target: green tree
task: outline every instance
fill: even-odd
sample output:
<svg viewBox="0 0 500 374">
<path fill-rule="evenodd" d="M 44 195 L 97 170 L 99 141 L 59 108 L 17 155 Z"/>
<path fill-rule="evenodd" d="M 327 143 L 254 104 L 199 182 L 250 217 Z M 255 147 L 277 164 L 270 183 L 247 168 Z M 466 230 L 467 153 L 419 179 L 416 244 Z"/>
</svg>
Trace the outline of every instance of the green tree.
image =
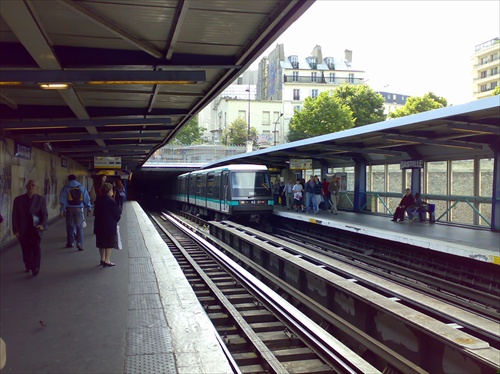
<svg viewBox="0 0 500 374">
<path fill-rule="evenodd" d="M 177 132 L 174 139 L 170 143 L 186 145 L 196 144 L 200 144 L 204 143 L 203 138 L 202 139 L 203 134 L 206 129 L 199 127 L 198 118 L 199 117 L 195 116 L 185 125 Z"/>
<path fill-rule="evenodd" d="M 294 113 L 289 126 L 289 132 L 287 138 L 289 142 L 345 130 L 354 127 L 354 122 L 351 109 L 338 98 L 331 95 L 327 92 L 323 92 L 318 97 L 314 98 L 309 97 L 305 100 L 303 109 Z"/>
<path fill-rule="evenodd" d="M 383 96 L 375 92 L 371 87 L 364 85 L 343 84 L 335 89 L 333 93 L 333 96 L 338 98 L 346 105 L 350 108 L 353 113 L 354 126 L 358 127 L 373 123 L 381 122 L 385 120 L 386 116 L 384 113 L 384 100 Z"/>
<path fill-rule="evenodd" d="M 432 110 L 442 108 L 447 106 L 447 99 L 438 96 L 431 92 L 430 92 L 420 97 L 409 97 L 406 103 L 403 107 L 397 109 L 389 114 L 389 118 L 397 118 Z"/>
<path fill-rule="evenodd" d="M 222 133 L 222 138 L 221 140 L 224 145 L 245 145 L 248 139 L 248 124 L 246 120 L 240 117 L 239 117 L 230 124 L 230 125 L 225 128 Z M 250 130 L 250 138 L 253 142 L 254 145 L 256 145 L 257 139 L 257 130 L 253 126 Z"/>
<path fill-rule="evenodd" d="M 499 95 L 500 95 L 500 86 L 496 86 L 494 90 L 493 91 L 492 96 Z"/>
</svg>

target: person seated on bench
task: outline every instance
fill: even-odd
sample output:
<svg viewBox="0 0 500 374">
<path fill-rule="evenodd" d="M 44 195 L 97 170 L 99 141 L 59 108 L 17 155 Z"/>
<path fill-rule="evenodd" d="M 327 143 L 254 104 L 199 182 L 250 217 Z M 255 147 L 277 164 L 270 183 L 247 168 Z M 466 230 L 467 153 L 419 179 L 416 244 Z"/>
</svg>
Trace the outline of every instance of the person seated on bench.
<svg viewBox="0 0 500 374">
<path fill-rule="evenodd" d="M 415 195 L 415 201 L 413 205 L 407 208 L 407 212 L 410 219 L 411 220 L 416 220 L 416 214 L 418 213 L 419 218 L 420 222 L 425 222 L 425 215 L 428 210 L 428 205 L 421 197 L 420 193 L 417 192 Z"/>
<path fill-rule="evenodd" d="M 414 197 L 411 192 L 411 188 L 407 188 L 405 194 L 401 200 L 399 205 L 396 210 L 394 215 L 392 221 L 395 222 L 399 219 L 399 223 L 404 221 L 404 216 L 406 209 L 414 204 Z"/>
</svg>

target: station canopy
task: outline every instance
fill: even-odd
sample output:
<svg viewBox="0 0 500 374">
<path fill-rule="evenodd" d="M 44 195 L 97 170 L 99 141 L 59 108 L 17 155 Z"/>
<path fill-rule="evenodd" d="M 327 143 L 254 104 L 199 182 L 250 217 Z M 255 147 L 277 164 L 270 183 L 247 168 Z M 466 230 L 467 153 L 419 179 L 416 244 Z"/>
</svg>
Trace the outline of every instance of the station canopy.
<svg viewBox="0 0 500 374">
<path fill-rule="evenodd" d="M 153 153 L 174 138 L 177 131 L 236 79 L 298 18 L 312 5 L 314 1 L 290 0 L 237 1 L 231 0 L 204 1 L 176 0 L 45 0 L 41 1 L 2 1 L 0 11 L 0 135 L 16 142 L 40 148 L 74 160 L 91 169 L 95 157 L 120 157 L 122 168 L 132 170 L 142 166 Z"/>
<path fill-rule="evenodd" d="M 338 132 L 298 141 L 227 158 L 208 164 L 205 168 L 234 163 L 250 163 L 263 164 L 275 169 L 280 170 L 290 167 L 290 161 L 300 164 L 300 160 L 312 160 L 312 168 L 319 169 L 323 167 L 352 167 L 357 162 L 363 162 L 368 165 L 391 164 L 399 164 L 403 161 L 414 160 L 433 161 L 473 159 L 478 157 L 485 158 L 493 158 L 500 150 L 500 95 L 478 100 L 465 104 L 443 108 Z"/>
</svg>

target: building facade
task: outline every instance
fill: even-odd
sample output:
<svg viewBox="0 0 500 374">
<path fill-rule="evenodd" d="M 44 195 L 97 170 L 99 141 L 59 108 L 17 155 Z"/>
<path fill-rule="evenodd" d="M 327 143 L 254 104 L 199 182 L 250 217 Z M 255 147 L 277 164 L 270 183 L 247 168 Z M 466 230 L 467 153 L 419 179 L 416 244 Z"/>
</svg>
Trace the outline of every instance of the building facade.
<svg viewBox="0 0 500 374">
<path fill-rule="evenodd" d="M 289 123 L 295 112 L 301 109 L 307 97 L 315 98 L 324 91 L 332 92 L 336 87 L 345 83 L 356 84 L 364 84 L 364 71 L 354 67 L 352 60 L 352 51 L 346 49 L 343 57 L 323 57 L 321 46 L 315 46 L 310 56 L 304 58 L 296 55 L 286 56 L 284 44 L 278 44 L 274 50 L 265 58 L 260 61 L 258 69 L 258 77 L 256 93 L 257 100 L 268 101 L 277 100 L 283 102 L 283 130 L 286 135 L 289 130 Z"/>
<path fill-rule="evenodd" d="M 481 44 L 476 45 L 474 54 L 472 58 L 473 84 L 473 95 L 475 99 L 480 99 L 491 96 L 493 90 L 500 85 L 500 38 L 498 37 Z"/>
<path fill-rule="evenodd" d="M 320 45 L 313 48 L 311 56 L 304 58 L 294 55 L 286 57 L 284 45 L 279 43 L 270 54 L 259 62 L 258 71 L 247 71 L 231 85 L 226 88 L 222 94 L 203 110 L 199 114 L 199 125 L 206 129 L 205 136 L 207 140 L 216 144 L 223 143 L 222 135 L 225 128 L 231 124 L 236 118 L 241 117 L 252 127 L 257 128 L 258 138 L 258 149 L 286 143 L 289 130 L 289 123 L 295 112 L 301 110 L 307 97 L 316 97 L 321 93 L 326 91 L 331 93 L 336 88 L 344 83 L 357 84 L 365 84 L 364 71 L 354 67 L 352 61 L 352 51 L 346 49 L 342 58 L 334 57 L 323 57 Z M 378 92 L 385 98 L 384 109 L 385 115 L 404 105 L 409 96 L 389 92 Z"/>
<path fill-rule="evenodd" d="M 377 91 L 377 93 L 383 96 L 384 100 L 384 114 L 387 115 L 395 110 L 400 108 L 403 107 L 410 96 L 409 95 L 405 95 L 394 93 L 382 91 Z"/>
</svg>

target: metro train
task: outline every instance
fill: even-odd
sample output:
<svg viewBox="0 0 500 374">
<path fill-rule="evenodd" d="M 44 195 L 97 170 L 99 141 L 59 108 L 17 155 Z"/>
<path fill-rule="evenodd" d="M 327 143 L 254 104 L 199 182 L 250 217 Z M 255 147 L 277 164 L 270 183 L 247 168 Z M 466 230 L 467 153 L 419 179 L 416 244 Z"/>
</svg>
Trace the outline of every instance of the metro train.
<svg viewBox="0 0 500 374">
<path fill-rule="evenodd" d="M 270 176 L 266 166 L 258 165 L 242 164 L 240 165 L 229 165 L 203 170 L 199 170 L 183 174 L 178 176 L 175 190 L 171 198 L 181 210 L 208 217 L 208 219 L 220 221 L 224 219 L 245 218 L 256 220 L 272 214 L 274 203 L 270 180 Z"/>
</svg>

